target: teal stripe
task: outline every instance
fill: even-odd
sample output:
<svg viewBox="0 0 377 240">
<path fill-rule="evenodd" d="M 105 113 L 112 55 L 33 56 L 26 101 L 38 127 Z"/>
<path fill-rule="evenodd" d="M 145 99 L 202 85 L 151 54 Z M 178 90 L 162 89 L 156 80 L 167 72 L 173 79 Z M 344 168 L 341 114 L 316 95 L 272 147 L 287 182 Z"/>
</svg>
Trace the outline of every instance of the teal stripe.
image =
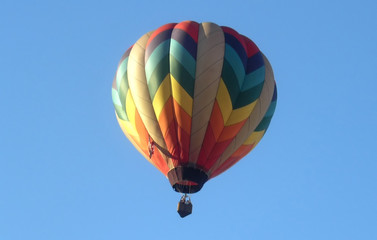
<svg viewBox="0 0 377 240">
<path fill-rule="evenodd" d="M 126 104 L 126 99 L 129 87 L 128 82 L 127 71 L 126 71 L 122 78 L 120 82 L 120 86 L 118 90 L 119 100 L 120 98 L 121 105 L 125 112 Z"/>
<path fill-rule="evenodd" d="M 118 93 L 115 89 L 112 89 L 112 98 L 115 109 L 115 110 L 117 114 L 120 119 L 128 121 L 128 118 L 125 109 L 124 110 L 123 105 L 120 100 Z"/>
<path fill-rule="evenodd" d="M 255 131 L 260 131 L 267 130 L 267 128 L 268 128 L 274 113 L 276 106 L 277 101 L 272 101 L 265 115 L 262 120 L 257 127 Z"/>
<path fill-rule="evenodd" d="M 126 113 L 123 111 L 122 107 L 118 105 L 114 105 L 115 110 L 119 118 L 125 121 L 129 121 L 129 120 Z"/>
<path fill-rule="evenodd" d="M 266 116 L 273 116 L 277 103 L 277 101 L 273 101 L 275 102 L 271 102 L 271 103 L 268 110 L 267 111 L 265 115 Z"/>
<path fill-rule="evenodd" d="M 258 99 L 260 95 L 264 85 L 264 81 L 258 84 L 254 83 L 256 85 L 242 91 L 240 90 L 239 86 L 236 82 L 237 77 L 235 76 L 237 75 L 233 68 L 229 62 L 228 59 L 224 59 L 222 74 L 223 79 L 231 98 L 233 109 L 237 109 L 245 106 L 253 102 Z M 251 87 L 251 84 L 247 85 Z"/>
<path fill-rule="evenodd" d="M 124 120 L 128 120 L 128 118 L 126 112 L 126 100 L 127 94 L 129 87 L 128 82 L 127 71 L 128 57 L 126 57 L 120 64 L 117 71 L 116 78 L 117 91 L 115 95 L 115 98 L 119 100 L 115 101 L 114 100 L 114 90 L 113 93 L 113 98 L 114 104 L 119 105 L 116 108 L 117 113 L 120 118 Z"/>
<path fill-rule="evenodd" d="M 128 58 L 129 57 L 125 58 L 119 66 L 117 70 L 116 82 L 117 88 L 118 89 L 119 89 L 121 81 L 121 78 L 122 80 L 124 74 L 126 73 L 127 69 Z"/>
<path fill-rule="evenodd" d="M 234 109 L 237 109 L 245 106 L 253 102 L 259 98 L 262 90 L 263 88 L 264 83 L 262 83 L 252 88 L 242 92 L 237 96 L 237 99 L 235 104 L 233 104 Z"/>
<path fill-rule="evenodd" d="M 196 66 L 196 61 L 186 49 L 178 42 L 174 39 L 171 39 L 170 51 L 170 55 L 172 55 L 186 70 L 191 76 L 193 78 L 195 78 Z"/>
<path fill-rule="evenodd" d="M 151 73 L 149 78 L 147 78 L 149 92 L 151 97 L 152 102 L 159 87 L 168 73 L 169 73 L 169 55 L 166 55 L 165 57 L 161 59 L 154 69 L 155 70 Z"/>
<path fill-rule="evenodd" d="M 241 89 L 243 82 L 245 78 L 245 70 L 244 65 L 237 52 L 228 44 L 226 44 L 225 47 L 225 54 L 224 58 L 226 59 L 233 69 L 234 72 L 238 83 L 239 88 Z"/>
<path fill-rule="evenodd" d="M 192 76 L 187 70 L 174 56 L 170 55 L 170 72 L 172 75 L 183 88 L 193 99 L 194 93 L 194 87 L 195 77 L 192 77 Z"/>
<path fill-rule="evenodd" d="M 244 91 L 256 86 L 264 82 L 265 76 L 265 66 L 263 66 L 246 75 L 245 80 L 242 87 L 242 91 Z"/>
<path fill-rule="evenodd" d="M 120 103 L 118 92 L 113 88 L 112 89 L 112 96 L 113 104 L 116 105 L 121 105 L 121 101 Z"/>
<path fill-rule="evenodd" d="M 170 42 L 170 37 L 169 39 L 163 42 L 157 47 L 155 49 L 148 59 L 146 64 L 145 67 L 145 68 L 147 83 L 149 83 L 150 79 L 152 79 L 151 75 L 155 72 L 155 68 L 159 66 L 161 61 L 169 54 Z"/>
<path fill-rule="evenodd" d="M 255 131 L 260 131 L 267 130 L 268 127 L 271 121 L 272 117 L 273 116 L 264 118 L 263 119 L 259 124 L 257 128 L 256 127 Z"/>
<path fill-rule="evenodd" d="M 238 95 L 239 95 L 240 91 L 238 84 L 235 83 L 236 75 L 233 69 L 227 60 L 228 59 L 224 59 L 223 65 L 222 74 L 221 76 L 226 86 L 231 98 L 232 103 L 233 107 L 235 103 L 236 103 Z"/>
</svg>

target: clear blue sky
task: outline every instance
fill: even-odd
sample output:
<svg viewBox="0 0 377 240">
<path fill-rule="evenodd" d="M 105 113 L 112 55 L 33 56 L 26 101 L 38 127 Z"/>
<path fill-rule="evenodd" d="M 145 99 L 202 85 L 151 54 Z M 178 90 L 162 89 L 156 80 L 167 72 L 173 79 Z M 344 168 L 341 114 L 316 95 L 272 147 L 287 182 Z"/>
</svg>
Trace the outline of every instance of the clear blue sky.
<svg viewBox="0 0 377 240">
<path fill-rule="evenodd" d="M 293 240 L 377 239 L 377 41 L 377 2 L 372 0 L 350 1 L 290 1 L 221 1 L 72 1 L 17 1 L 3 0 L 0 7 L 0 240 L 97 240 L 120 239 L 281 239 Z M 172 190 L 167 179 L 134 150 L 117 124 L 111 98 L 111 86 L 118 62 L 124 51 L 144 33 L 169 22 L 179 22 L 184 20 L 209 21 L 234 28 L 254 41 L 269 59 L 274 69 L 278 90 L 278 105 L 268 132 L 255 150 L 230 170 L 207 183 L 200 193 L 192 195 L 194 213 L 182 220 L 175 211 L 179 195 Z"/>
</svg>

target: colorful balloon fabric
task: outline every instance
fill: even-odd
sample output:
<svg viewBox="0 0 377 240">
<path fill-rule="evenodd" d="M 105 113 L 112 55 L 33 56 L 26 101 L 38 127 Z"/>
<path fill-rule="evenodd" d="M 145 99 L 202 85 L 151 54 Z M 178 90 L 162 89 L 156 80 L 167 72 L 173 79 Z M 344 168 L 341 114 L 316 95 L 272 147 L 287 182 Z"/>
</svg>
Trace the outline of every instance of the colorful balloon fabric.
<svg viewBox="0 0 377 240">
<path fill-rule="evenodd" d="M 175 191 L 186 193 L 193 193 L 199 191 L 205 182 L 227 170 L 253 149 L 261 139 L 267 130 L 275 109 L 277 97 L 276 87 L 271 66 L 266 57 L 251 40 L 232 29 L 207 22 L 201 23 L 186 21 L 179 23 L 170 23 L 146 34 L 127 50 L 121 59 L 112 85 L 112 96 L 118 122 L 126 136 L 144 157 L 168 178 Z"/>
</svg>

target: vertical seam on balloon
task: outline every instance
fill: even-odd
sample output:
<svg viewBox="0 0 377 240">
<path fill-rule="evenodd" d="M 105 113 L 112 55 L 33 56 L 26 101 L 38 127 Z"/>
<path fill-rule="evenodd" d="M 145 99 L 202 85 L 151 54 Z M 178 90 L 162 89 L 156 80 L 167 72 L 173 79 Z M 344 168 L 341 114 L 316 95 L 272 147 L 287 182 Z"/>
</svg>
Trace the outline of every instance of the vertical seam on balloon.
<svg viewBox="0 0 377 240">
<path fill-rule="evenodd" d="M 204 34 L 204 30 L 203 23 L 201 23 L 198 30 L 198 37 L 197 58 L 197 62 L 204 56 L 209 53 L 209 51 L 221 45 L 224 45 L 223 53 L 223 57 L 221 58 L 224 58 L 225 52 L 225 40 L 224 33 L 221 28 L 217 25 L 214 25 L 221 31 L 214 31 L 210 33 L 207 37 L 208 40 L 211 36 L 211 35 L 220 33 L 223 37 L 222 38 L 223 41 L 218 43 L 218 44 L 212 46 L 212 48 L 206 51 L 201 55 L 199 55 L 199 40 L 201 39 L 199 35 L 200 33 L 200 27 L 202 27 Z M 196 165 L 198 161 L 200 154 L 201 149 L 203 148 L 203 144 L 209 124 L 213 110 L 212 106 L 212 111 L 210 115 L 209 116 L 208 122 L 203 125 L 206 129 L 203 136 L 201 144 L 199 145 L 200 147 L 197 158 L 192 161 L 192 163 Z M 195 76 L 195 81 L 203 74 L 211 67 L 217 65 L 215 64 L 224 60 L 220 59 L 216 61 L 212 65 L 202 71 L 201 74 Z M 218 80 L 219 81 L 212 81 L 214 82 L 208 85 L 217 84 L 217 88 L 216 92 L 217 94 L 218 89 L 220 85 L 221 77 L 221 70 L 219 76 L 217 76 Z M 216 100 L 216 94 L 215 96 L 212 103 L 212 101 L 210 101 L 207 105 L 207 107 L 210 103 L 213 106 Z M 195 151 L 191 148 L 191 138 L 190 140 L 190 153 Z M 193 136 L 193 128 L 191 128 L 191 137 Z M 195 87 L 194 90 L 194 102 L 195 100 L 195 95 L 196 97 L 195 91 Z M 206 91 L 204 87 L 200 93 L 199 91 L 199 95 L 202 91 Z M 195 105 L 193 101 L 193 103 L 193 108 Z M 201 110 L 205 109 L 205 107 L 203 107 Z M 196 69 L 198 65 L 199 64 L 197 64 Z M 194 113 L 193 111 L 193 115 L 194 117 Z M 199 132 L 199 128 L 198 131 L 196 132 Z"/>
<path fill-rule="evenodd" d="M 227 127 L 232 126 L 228 123 L 234 114 L 237 114 L 236 110 L 244 108 L 250 105 L 251 107 L 249 112 L 252 113 L 256 102 L 259 98 L 261 91 L 260 91 L 257 98 L 252 102 L 240 108 L 234 109 L 232 111 L 225 122 L 224 127 L 219 137 L 216 141 L 220 139 L 224 132 Z M 243 87 L 244 86 L 246 78 L 248 75 L 246 73 L 246 69 L 244 69 L 245 73 L 242 84 L 240 87 L 240 92 L 236 95 L 238 95 L 234 104 L 235 106 L 239 100 L 238 100 L 241 96 L 243 92 L 242 86 Z M 244 37 L 236 32 L 239 36 L 239 38 L 236 37 L 242 46 L 247 46 L 247 44 L 245 41 L 245 37 Z M 254 54 L 249 57 L 248 55 L 249 55 L 247 51 L 250 49 L 246 48 L 243 48 L 246 54 L 247 58 L 245 65 L 246 66 L 248 66 L 248 61 L 250 61 L 250 57 L 254 56 L 256 54 Z M 211 151 L 209 155 L 209 156 L 213 156 L 215 149 L 216 151 L 216 146 L 218 142 L 216 142 L 212 147 Z M 244 122 L 243 125 L 245 121 L 248 117 L 238 122 L 239 123 Z M 241 127 L 235 135 L 236 136 L 237 136 L 241 129 Z M 233 49 L 232 46 L 227 46 Z M 230 142 L 227 147 L 225 149 L 229 147 Z M 252 41 L 250 44 L 254 44 Z M 239 124 L 238 123 L 233 123 L 235 124 Z M 259 50 L 258 48 L 258 52 L 260 52 Z M 211 170 L 212 166 L 210 166 Z"/>
<path fill-rule="evenodd" d="M 145 51 L 143 51 L 143 55 L 142 57 L 143 59 L 141 63 L 139 62 L 134 61 L 134 65 L 136 63 L 144 72 L 144 78 L 146 77 L 145 66 L 145 54 L 146 48 L 139 43 L 139 41 L 137 41 L 136 44 Z M 141 84 L 146 85 L 146 86 L 148 90 L 148 85 L 146 82 L 147 80 L 145 79 L 133 78 L 134 81 L 139 81 L 140 83 Z M 154 118 L 152 118 L 147 115 L 143 113 L 144 118 L 147 118 L 153 121 L 154 122 L 155 121 L 158 125 L 158 121 L 154 112 Z M 144 97 L 138 96 L 141 99 L 143 99 L 151 104 L 152 104 L 152 100 L 149 95 L 147 96 L 142 96 Z M 161 136 L 161 140 L 162 140 L 165 146 L 166 146 L 166 144 L 164 138 L 163 138 L 161 130 L 159 130 Z M 163 157 L 163 159 L 165 162 L 168 168 L 169 168 L 169 163 L 168 159 Z M 146 41 L 147 43 L 151 35 L 154 31 L 152 31 L 146 34 L 147 36 L 149 33 L 148 39 L 146 39 Z M 138 112 L 140 113 L 140 109 L 137 107 L 139 107 L 135 102 L 135 107 Z M 141 120 L 146 128 L 147 130 L 147 125 L 146 124 L 143 120 L 143 118 L 141 118 Z M 147 131 L 149 136 L 150 136 L 150 134 L 148 130 Z M 128 80 L 130 80 L 130 77 L 128 77 Z M 129 73 L 130 72 L 126 73 L 129 74 Z M 130 81 L 129 84 L 130 86 Z"/>
<path fill-rule="evenodd" d="M 217 141 L 221 136 L 223 134 L 224 130 L 227 126 L 226 127 L 226 122 L 227 122 L 234 109 L 232 109 L 232 112 L 230 114 L 225 121 L 225 119 L 223 119 L 224 121 L 223 127 L 218 137 L 217 139 L 216 137 L 216 141 L 211 147 L 211 149 L 206 149 L 206 152 L 209 152 L 208 157 L 211 157 L 216 149 Z M 226 59 L 225 60 L 227 45 L 224 31 L 223 29 L 224 39 L 224 43 L 225 41 L 224 48 L 224 61 L 222 69 L 224 68 L 224 66 Z M 217 97 L 219 89 L 221 85 L 223 70 L 222 70 L 220 79 L 216 94 L 215 101 L 217 101 L 218 103 Z M 206 161 L 201 164 L 205 165 L 209 162 L 207 158 Z M 210 117 L 210 122 L 214 111 L 214 110 L 213 108 Z M 208 131 L 212 131 L 207 127 L 206 133 Z M 210 168 L 212 167 L 208 167 L 208 170 L 212 169 Z M 229 47 L 233 49 L 229 44 L 228 48 Z M 201 152 L 204 150 L 202 149 L 199 151 Z M 232 108 L 233 108 L 233 103 L 232 104 Z M 226 90 L 228 91 L 227 88 Z M 240 91 L 241 93 L 241 88 Z M 204 167 L 203 165 L 202 167 Z M 208 124 L 209 126 L 209 123 Z"/>
<path fill-rule="evenodd" d="M 169 74 L 169 79 L 171 88 L 172 108 L 173 121 L 175 132 L 175 138 L 177 143 L 179 143 L 178 135 L 178 130 L 177 125 L 178 127 L 177 121 L 176 114 L 175 116 L 176 110 L 174 104 L 173 90 L 173 86 L 171 76 L 171 70 L 170 59 L 172 43 L 172 35 L 177 24 L 176 24 L 171 32 L 169 40 L 170 41 L 169 46 L 169 50 L 168 54 L 169 56 L 168 60 Z M 180 144 L 177 144 L 180 146 L 174 146 L 178 148 L 179 149 L 174 152 L 181 153 L 181 148 Z M 174 156 L 179 158 L 181 157 L 179 156 Z"/>
</svg>

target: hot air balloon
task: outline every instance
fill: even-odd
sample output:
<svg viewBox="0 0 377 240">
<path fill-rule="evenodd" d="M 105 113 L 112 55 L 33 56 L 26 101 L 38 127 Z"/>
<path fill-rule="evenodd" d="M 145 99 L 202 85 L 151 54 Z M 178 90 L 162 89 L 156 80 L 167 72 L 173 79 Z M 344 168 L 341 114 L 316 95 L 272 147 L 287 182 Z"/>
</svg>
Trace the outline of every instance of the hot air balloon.
<svg viewBox="0 0 377 240">
<path fill-rule="evenodd" d="M 217 176 L 231 167 L 252 150 L 264 135 L 269 125 L 275 109 L 277 97 L 276 86 L 271 66 L 266 57 L 252 41 L 231 28 L 208 22 L 199 23 L 192 21 L 166 24 L 144 35 L 124 53 L 119 63 L 112 86 L 112 97 L 118 123 L 129 140 L 142 155 L 163 174 L 168 178 L 173 189 L 184 194 L 178 205 L 178 211 L 182 217 L 191 213 L 192 205 L 188 195 L 199 191 L 208 180 Z"/>
</svg>

